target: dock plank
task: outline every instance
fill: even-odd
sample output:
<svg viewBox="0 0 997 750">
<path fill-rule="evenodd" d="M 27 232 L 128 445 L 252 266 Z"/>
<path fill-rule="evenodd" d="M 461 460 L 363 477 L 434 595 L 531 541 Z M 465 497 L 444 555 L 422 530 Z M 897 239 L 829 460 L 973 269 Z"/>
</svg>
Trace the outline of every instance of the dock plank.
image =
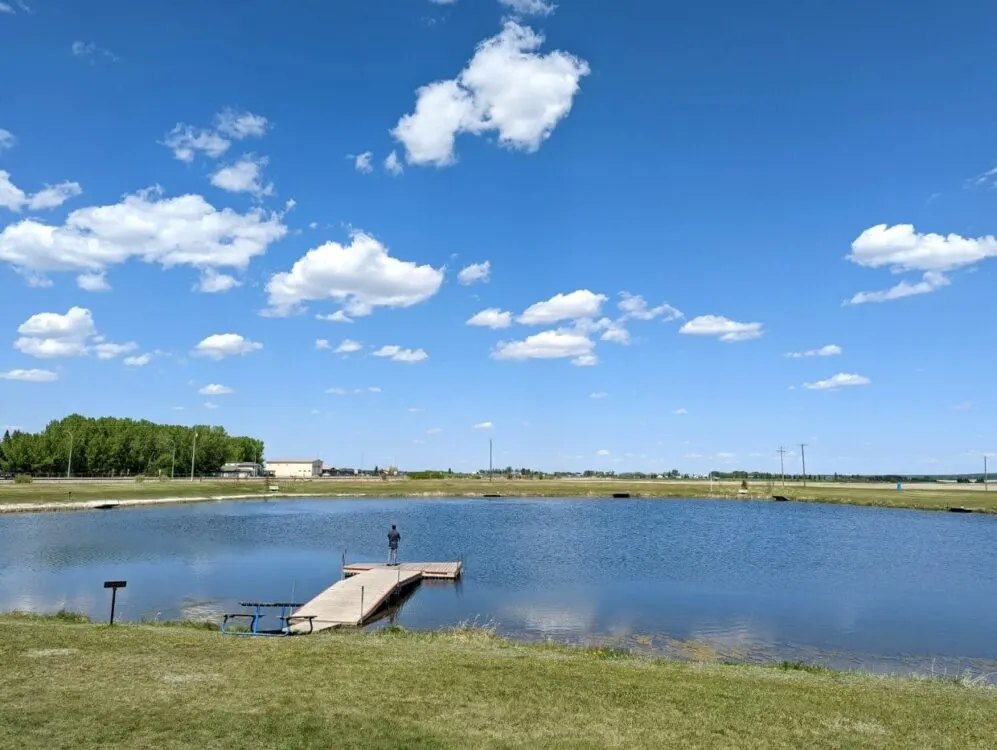
<svg viewBox="0 0 997 750">
<path fill-rule="evenodd" d="M 419 571 L 425 579 L 444 579 L 455 580 L 461 576 L 463 569 L 463 562 L 415 562 L 401 563 L 396 566 L 391 566 L 381 563 L 352 563 L 344 565 L 343 571 L 346 576 L 355 576 L 361 573 L 374 570 L 401 570 L 405 572 Z"/>
<path fill-rule="evenodd" d="M 395 592 L 419 581 L 422 577 L 421 570 L 407 570 L 397 567 L 381 566 L 360 572 L 337 582 L 306 603 L 293 613 L 292 617 L 314 616 L 313 627 L 315 632 L 338 627 L 360 626 L 370 618 L 385 602 Z M 294 622 L 289 629 L 295 633 L 311 632 L 307 621 Z"/>
</svg>

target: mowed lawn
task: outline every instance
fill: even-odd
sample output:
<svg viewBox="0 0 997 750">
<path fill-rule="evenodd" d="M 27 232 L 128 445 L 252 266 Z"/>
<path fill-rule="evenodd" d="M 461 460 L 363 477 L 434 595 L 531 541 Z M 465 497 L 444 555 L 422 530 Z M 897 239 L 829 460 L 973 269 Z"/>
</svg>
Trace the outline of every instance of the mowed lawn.
<svg viewBox="0 0 997 750">
<path fill-rule="evenodd" d="M 728 482 L 711 486 L 709 482 L 601 480 L 541 480 L 496 478 L 493 482 L 481 479 L 303 480 L 274 480 L 281 493 L 270 493 L 268 480 L 232 481 L 207 480 L 179 481 L 58 482 L 6 483 L 0 484 L 0 506 L 77 501 L 106 501 L 169 498 L 216 498 L 235 495 L 255 497 L 277 497 L 281 494 L 299 494 L 330 497 L 338 495 L 380 497 L 458 497 L 494 494 L 509 496 L 557 498 L 588 497 L 611 497 L 615 493 L 628 493 L 635 497 L 652 498 L 737 498 L 740 482 Z M 800 501 L 936 510 L 964 507 L 979 512 L 997 512 L 997 491 L 966 490 L 936 485 L 912 485 L 901 491 L 881 486 L 861 487 L 834 484 L 771 486 L 766 482 L 749 482 L 747 498 L 768 501 L 776 494 Z"/>
<path fill-rule="evenodd" d="M 441 634 L 353 633 L 285 638 L 249 638 L 178 626 L 72 624 L 56 618 L 0 617 L 0 747 L 143 748 L 216 747 L 247 748 L 448 748 L 535 747 L 593 748 L 672 747 L 801 748 L 805 747 L 992 748 L 997 734 L 997 691 L 948 681 L 878 678 L 848 674 L 647 660 L 615 653 L 556 647 L 516 645 L 477 631 Z"/>
</svg>

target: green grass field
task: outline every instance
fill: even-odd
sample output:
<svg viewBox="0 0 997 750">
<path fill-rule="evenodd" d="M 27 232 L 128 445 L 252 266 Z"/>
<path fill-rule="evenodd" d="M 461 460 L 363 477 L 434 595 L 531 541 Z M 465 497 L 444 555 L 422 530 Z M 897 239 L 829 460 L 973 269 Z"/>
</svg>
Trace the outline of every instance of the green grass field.
<svg viewBox="0 0 997 750">
<path fill-rule="evenodd" d="M 629 493 L 635 497 L 656 498 L 736 498 L 740 484 L 736 482 L 715 485 L 712 491 L 708 482 L 597 480 L 517 480 L 497 479 L 492 482 L 478 479 L 420 480 L 399 479 L 386 481 L 370 480 L 278 480 L 281 494 L 307 494 L 326 497 L 340 495 L 379 497 L 459 497 L 492 494 L 533 497 L 610 497 L 615 493 Z M 240 481 L 222 481 L 216 480 L 163 482 L 149 479 L 143 482 L 94 482 L 12 484 L 0 484 L 0 507 L 25 504 L 169 498 L 211 498 L 238 495 L 274 497 L 264 480 Z M 749 498 L 766 500 L 776 493 L 796 500 L 847 504 L 934 510 L 947 510 L 951 507 L 964 507 L 979 512 L 997 512 L 997 488 L 990 492 L 933 485 L 910 486 L 899 493 L 895 488 L 824 484 L 803 487 L 799 485 L 769 487 L 767 483 L 749 482 Z"/>
<path fill-rule="evenodd" d="M 0 747 L 145 748 L 218 747 L 251 748 L 471 748 L 551 747 L 924 748 L 935 747 L 990 748 L 997 733 L 997 690 L 950 681 L 882 678 L 835 672 L 648 660 L 611 651 L 513 644 L 479 631 L 455 631 L 447 634 L 351 633 L 291 638 L 246 638 L 175 626 L 74 624 L 57 618 L 3 616 L 0 625 Z"/>
</svg>

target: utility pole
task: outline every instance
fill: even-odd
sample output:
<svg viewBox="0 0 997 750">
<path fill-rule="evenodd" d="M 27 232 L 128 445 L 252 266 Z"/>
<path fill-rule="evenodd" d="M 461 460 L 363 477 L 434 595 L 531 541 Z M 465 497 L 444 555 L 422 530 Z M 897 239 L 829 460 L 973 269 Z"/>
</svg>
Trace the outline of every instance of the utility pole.
<svg viewBox="0 0 997 750">
<path fill-rule="evenodd" d="M 489 482 L 491 482 L 493 478 L 493 440 L 489 438 Z"/>
<path fill-rule="evenodd" d="M 74 435 L 71 431 L 69 434 L 70 440 L 69 456 L 68 460 L 67 473 L 67 479 L 71 477 L 72 458 L 73 450 L 74 439 Z"/>
<path fill-rule="evenodd" d="M 175 440 L 172 441 L 172 451 L 171 474 L 171 481 L 175 476 L 176 449 L 176 444 Z"/>
<path fill-rule="evenodd" d="M 781 445 L 777 452 L 780 456 L 780 466 L 781 478 L 782 486 L 785 487 L 784 454 L 785 456 L 786 451 Z"/>
<path fill-rule="evenodd" d="M 805 459 L 805 450 L 806 444 L 800 444 L 801 450 L 801 454 L 803 477 L 803 486 L 806 487 L 807 477 Z"/>
<path fill-rule="evenodd" d="M 196 441 L 199 434 L 195 431 L 193 434 L 192 452 L 191 471 L 191 482 L 194 482 L 195 467 L 196 445 Z"/>
<path fill-rule="evenodd" d="M 984 486 L 984 490 L 988 492 L 988 456 L 985 454 L 983 458 L 984 460 L 984 475 L 983 480 Z"/>
</svg>

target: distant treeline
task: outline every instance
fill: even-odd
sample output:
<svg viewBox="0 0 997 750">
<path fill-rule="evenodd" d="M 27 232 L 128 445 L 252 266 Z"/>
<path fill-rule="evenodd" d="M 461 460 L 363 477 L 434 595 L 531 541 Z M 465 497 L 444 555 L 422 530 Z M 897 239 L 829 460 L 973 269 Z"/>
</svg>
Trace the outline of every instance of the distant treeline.
<svg viewBox="0 0 997 750">
<path fill-rule="evenodd" d="M 173 470 L 177 476 L 190 476 L 192 462 L 195 475 L 206 475 L 218 472 L 223 464 L 230 461 L 259 461 L 263 455 L 264 442 L 252 438 L 229 436 L 223 427 L 162 425 L 143 420 L 109 418 L 88 418 L 75 414 L 58 421 L 52 421 L 40 433 L 6 432 L 0 442 L 0 471 L 35 476 L 65 476 L 71 464 L 71 475 L 80 477 L 145 476 L 170 476 Z"/>
</svg>

